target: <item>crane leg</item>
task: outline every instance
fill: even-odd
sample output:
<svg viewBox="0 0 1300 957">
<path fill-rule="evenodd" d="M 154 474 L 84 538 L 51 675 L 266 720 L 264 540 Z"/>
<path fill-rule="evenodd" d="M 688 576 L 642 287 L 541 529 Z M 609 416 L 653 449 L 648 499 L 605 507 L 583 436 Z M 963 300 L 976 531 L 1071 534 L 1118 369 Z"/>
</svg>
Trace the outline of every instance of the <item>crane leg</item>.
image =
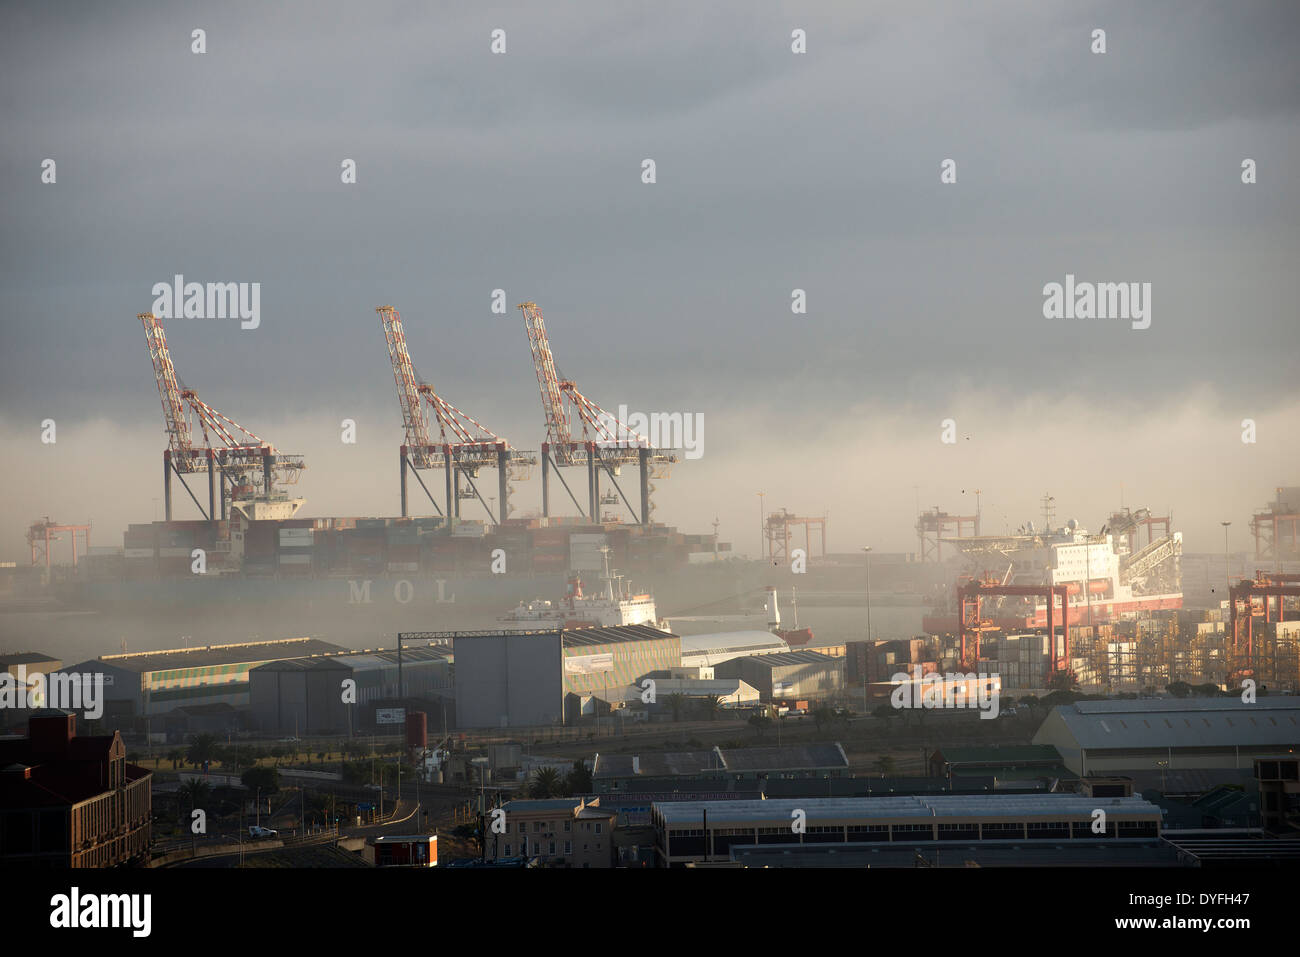
<svg viewBox="0 0 1300 957">
<path fill-rule="evenodd" d="M 499 524 L 503 526 L 508 516 L 508 465 L 509 453 L 504 450 L 498 450 L 498 473 L 500 509 L 499 514 Z"/>
<path fill-rule="evenodd" d="M 169 522 L 172 520 L 171 474 L 171 465 L 169 452 L 164 452 L 163 461 L 164 508 L 165 520 Z"/>
<path fill-rule="evenodd" d="M 401 509 L 400 513 L 403 518 L 408 516 L 407 462 L 406 447 L 402 446 L 399 451 L 400 496 L 400 501 Z"/>
<path fill-rule="evenodd" d="M 545 444 L 543 444 L 541 460 L 542 507 L 542 513 L 543 517 L 549 518 L 549 482 L 550 460 L 549 452 Z"/>
</svg>

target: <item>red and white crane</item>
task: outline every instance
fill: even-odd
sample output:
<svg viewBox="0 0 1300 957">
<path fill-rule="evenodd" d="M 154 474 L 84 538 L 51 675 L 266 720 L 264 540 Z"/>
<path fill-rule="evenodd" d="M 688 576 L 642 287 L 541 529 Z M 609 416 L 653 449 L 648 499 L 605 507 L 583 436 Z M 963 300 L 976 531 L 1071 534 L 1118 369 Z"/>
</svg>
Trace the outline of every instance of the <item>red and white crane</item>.
<svg viewBox="0 0 1300 957">
<path fill-rule="evenodd" d="M 645 436 L 640 435 L 579 391 L 573 381 L 561 378 L 556 369 L 541 310 L 535 302 L 529 301 L 518 306 L 523 316 L 539 385 L 546 422 L 547 439 L 542 446 L 542 472 L 543 516 L 550 516 L 549 476 L 551 467 L 581 514 L 582 507 L 564 479 L 560 468 L 585 464 L 587 469 L 589 512 L 585 514 L 594 522 L 600 522 L 600 504 L 616 504 L 621 500 L 638 523 L 648 526 L 651 522 L 652 505 L 650 479 L 667 477 L 669 466 L 678 460 L 673 451 L 654 448 Z M 640 509 L 634 508 L 617 482 L 622 465 L 637 464 L 640 477 Z M 615 490 L 601 495 L 599 479 L 603 470 Z M 581 428 L 581 438 L 573 437 L 574 415 Z"/>
<path fill-rule="evenodd" d="M 402 413 L 405 441 L 400 450 L 400 478 L 401 516 L 408 516 L 408 470 L 413 474 L 440 515 L 445 513 L 419 475 L 420 469 L 445 468 L 446 515 L 453 520 L 460 517 L 461 499 L 477 498 L 492 520 L 504 523 L 510 512 L 509 498 L 513 490 L 509 479 L 524 480 L 536 459 L 529 453 L 511 449 L 508 442 L 438 395 L 432 386 L 420 378 L 411 359 L 400 313 L 392 306 L 376 307 L 385 337 Z M 496 468 L 498 473 L 499 510 L 495 515 L 474 482 L 483 467 Z M 424 407 L 426 402 L 440 430 L 436 441 L 430 436 L 430 420 Z"/>
<path fill-rule="evenodd" d="M 163 452 L 165 520 L 172 521 L 171 477 L 174 472 L 193 501 L 208 521 L 227 518 L 227 485 L 230 489 L 230 501 L 253 519 L 269 508 L 277 514 L 265 517 L 289 517 L 301 504 L 301 500 L 291 500 L 276 488 L 296 482 L 306 465 L 302 455 L 281 453 L 275 447 L 203 401 L 177 377 L 160 320 L 151 313 L 137 314 L 143 325 L 163 409 L 169 447 Z M 208 506 L 206 511 L 185 481 L 184 475 L 207 471 L 208 477 Z M 195 421 L 202 436 L 202 446 L 195 446 Z M 260 475 L 255 485 L 253 475 Z"/>
</svg>

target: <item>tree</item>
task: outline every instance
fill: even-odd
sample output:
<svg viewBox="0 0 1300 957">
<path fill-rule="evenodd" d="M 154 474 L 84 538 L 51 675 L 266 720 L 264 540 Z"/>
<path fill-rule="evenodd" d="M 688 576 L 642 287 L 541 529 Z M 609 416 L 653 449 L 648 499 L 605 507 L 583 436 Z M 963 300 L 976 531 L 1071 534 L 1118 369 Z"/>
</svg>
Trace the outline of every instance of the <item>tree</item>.
<svg viewBox="0 0 1300 957">
<path fill-rule="evenodd" d="M 721 697 L 715 694 L 710 694 L 699 698 L 696 706 L 701 716 L 705 717 L 709 720 L 715 720 L 721 704 Z"/>
<path fill-rule="evenodd" d="M 180 763 L 184 760 L 185 756 L 183 751 L 177 748 L 173 748 L 168 751 L 165 758 L 172 763 L 172 770 L 178 770 Z"/>
<path fill-rule="evenodd" d="M 323 825 L 329 825 L 329 813 L 331 805 L 331 796 L 318 792 L 309 794 L 306 798 L 306 812 L 308 821 L 314 822 L 318 821 Z"/>
<path fill-rule="evenodd" d="M 1051 677 L 1048 684 L 1049 688 L 1055 691 L 1072 691 L 1078 688 L 1078 679 L 1074 672 L 1069 670 L 1063 670 L 1061 671 L 1056 671 Z"/>
<path fill-rule="evenodd" d="M 269 751 L 269 756 L 273 758 L 275 766 L 278 768 L 280 761 L 286 757 L 286 752 L 284 748 L 280 746 L 274 746 Z"/>
<path fill-rule="evenodd" d="M 832 723 L 836 717 L 834 709 L 826 705 L 820 705 L 812 711 L 811 715 L 818 731 L 822 730 L 824 726 Z"/>
<path fill-rule="evenodd" d="M 667 697 L 667 702 L 672 714 L 672 720 L 679 723 L 685 703 L 685 697 L 679 693 L 673 693 Z"/>
<path fill-rule="evenodd" d="M 591 773 L 585 767 L 582 761 L 578 760 L 574 764 L 573 770 L 565 777 L 564 786 L 569 795 L 588 794 L 592 791 L 592 780 Z"/>
<path fill-rule="evenodd" d="M 536 799 L 544 799 L 559 796 L 562 786 L 559 773 L 554 767 L 539 767 L 535 772 L 529 790 L 529 797 Z"/>
<path fill-rule="evenodd" d="M 1186 682 L 1182 681 L 1176 681 L 1166 685 L 1165 689 L 1168 693 L 1177 698 L 1184 698 L 1188 697 L 1192 690 L 1192 686 Z"/>
<path fill-rule="evenodd" d="M 263 794 L 274 794 L 280 790 L 279 773 L 275 768 L 259 766 L 247 769 L 241 776 L 241 781 L 247 789 L 254 792 L 259 791 Z"/>
<path fill-rule="evenodd" d="M 215 757 L 216 750 L 218 745 L 217 740 L 212 734 L 203 733 L 193 737 L 187 750 L 185 760 L 197 769 L 211 762 Z"/>
<path fill-rule="evenodd" d="M 893 757 L 889 755 L 883 755 L 876 760 L 874 765 L 883 777 L 894 774 L 896 767 Z"/>
<path fill-rule="evenodd" d="M 758 737 L 762 738 L 765 732 L 772 724 L 772 719 L 766 715 L 755 713 L 748 719 L 748 723 L 756 732 Z"/>
<path fill-rule="evenodd" d="M 870 712 L 874 718 L 883 718 L 886 722 L 886 729 L 889 730 L 892 726 L 892 721 L 895 716 L 895 710 L 892 705 L 886 703 L 879 705 Z"/>
<path fill-rule="evenodd" d="M 181 784 L 177 791 L 178 803 L 182 808 L 187 807 L 192 811 L 201 807 L 207 803 L 212 793 L 211 787 L 208 782 L 200 778 L 195 778 Z"/>
</svg>

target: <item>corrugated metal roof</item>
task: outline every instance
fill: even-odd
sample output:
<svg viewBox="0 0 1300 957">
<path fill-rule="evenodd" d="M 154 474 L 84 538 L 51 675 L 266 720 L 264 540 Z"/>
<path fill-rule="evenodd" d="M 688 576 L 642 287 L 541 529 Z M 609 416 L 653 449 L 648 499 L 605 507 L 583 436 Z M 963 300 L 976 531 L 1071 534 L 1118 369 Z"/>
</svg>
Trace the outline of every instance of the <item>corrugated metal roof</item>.
<svg viewBox="0 0 1300 957">
<path fill-rule="evenodd" d="M 1300 697 L 1259 697 L 1255 703 L 1249 705 L 1236 698 L 1182 699 L 1176 708 L 1172 701 L 1086 701 L 1056 707 L 1034 738 L 1051 735 L 1051 718 L 1059 718 L 1080 748 L 1091 750 L 1149 748 L 1180 748 L 1250 746 L 1300 747 Z"/>
<path fill-rule="evenodd" d="M 1091 798 L 1068 794 L 1026 794 L 982 795 L 939 795 L 883 797 L 778 799 L 757 801 L 667 802 L 654 804 L 655 811 L 671 826 L 698 824 L 707 809 L 710 826 L 775 821 L 788 825 L 796 811 L 805 812 L 808 825 L 827 820 L 857 820 L 907 818 L 931 820 L 939 818 L 969 818 L 1023 820 L 1034 818 L 1056 819 L 1091 819 L 1094 809 L 1103 808 L 1110 815 L 1128 816 L 1149 815 L 1158 821 L 1161 809 L 1140 798 Z"/>
<path fill-rule="evenodd" d="M 143 673 L 156 671 L 203 667 L 216 665 L 261 662 L 320 654 L 346 652 L 350 649 L 319 639 L 304 637 L 298 638 L 170 650 L 101 656 L 65 671 L 76 670 L 88 670 L 82 666 L 92 666 L 98 662 L 130 672 Z"/>
<path fill-rule="evenodd" d="M 683 636 L 681 638 L 683 656 L 690 654 L 718 654 L 770 648 L 779 650 L 789 647 L 784 641 L 767 631 L 750 630 L 742 631 Z"/>
<path fill-rule="evenodd" d="M 625 625 L 623 626 L 595 627 L 567 630 L 562 631 L 562 643 L 564 647 L 582 647 L 629 642 L 674 639 L 678 637 L 672 633 L 663 631 L 648 625 Z"/>
<path fill-rule="evenodd" d="M 805 664 L 830 664 L 843 660 L 818 652 L 801 650 L 778 653 L 751 656 L 752 661 L 765 667 L 774 668 Z"/>
</svg>

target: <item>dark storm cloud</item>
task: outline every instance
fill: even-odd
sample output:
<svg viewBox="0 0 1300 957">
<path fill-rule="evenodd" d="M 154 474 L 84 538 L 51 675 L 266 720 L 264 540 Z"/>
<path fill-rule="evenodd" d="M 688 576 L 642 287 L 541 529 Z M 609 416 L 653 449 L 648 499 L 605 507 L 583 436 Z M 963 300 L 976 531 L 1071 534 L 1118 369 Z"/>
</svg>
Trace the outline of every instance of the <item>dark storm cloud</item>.
<svg viewBox="0 0 1300 957">
<path fill-rule="evenodd" d="M 595 3 L 464 10 L 409 5 L 18 7 L 0 47 L 7 130 L 3 145 L 3 403 L 10 414 L 76 414 L 90 406 L 154 428 L 158 405 L 135 313 L 149 307 L 149 286 L 182 271 L 189 279 L 261 281 L 264 321 L 259 330 L 177 321 L 168 326 L 182 376 L 231 413 L 393 400 L 373 306 L 392 301 L 407 315 L 417 365 L 449 395 L 535 429 L 540 418 L 526 342 L 513 303 L 527 297 L 542 302 L 562 368 L 608 406 L 634 395 L 647 407 L 780 398 L 815 415 L 830 402 L 903 394 L 941 404 L 958 384 L 1014 381 L 1025 390 L 1058 388 L 1061 363 L 1098 370 L 1141 397 L 1224 377 L 1264 396 L 1284 392 L 1295 349 L 1259 350 L 1252 341 L 1296 342 L 1289 283 L 1295 236 L 1295 13 L 1289 4 L 1022 4 L 976 9 L 964 4 L 883 6 L 671 5 L 621 10 Z M 1066 274 L 1155 284 L 1155 322 L 1145 334 L 1106 324 L 1051 324 L 1041 318 L 1041 286 Z M 1260 186 L 1242 187 L 1237 166 L 1247 154 L 1261 162 Z M 490 316 L 489 292 L 505 287 L 512 315 Z M 958 159 L 958 185 L 938 185 L 939 160 Z M 59 185 L 39 184 L 39 161 L 59 159 Z M 788 53 L 793 26 L 809 30 L 809 55 Z M 507 29 L 509 54 L 489 56 L 488 32 Z M 792 288 L 808 289 L 809 316 L 790 316 Z M 1092 27 L 1108 29 L 1108 54 L 1087 52 Z M 342 158 L 358 160 L 359 185 L 338 183 Z M 642 157 L 659 163 L 658 185 L 638 182 Z M 206 28 L 209 53 L 191 55 L 189 31 Z"/>
</svg>

